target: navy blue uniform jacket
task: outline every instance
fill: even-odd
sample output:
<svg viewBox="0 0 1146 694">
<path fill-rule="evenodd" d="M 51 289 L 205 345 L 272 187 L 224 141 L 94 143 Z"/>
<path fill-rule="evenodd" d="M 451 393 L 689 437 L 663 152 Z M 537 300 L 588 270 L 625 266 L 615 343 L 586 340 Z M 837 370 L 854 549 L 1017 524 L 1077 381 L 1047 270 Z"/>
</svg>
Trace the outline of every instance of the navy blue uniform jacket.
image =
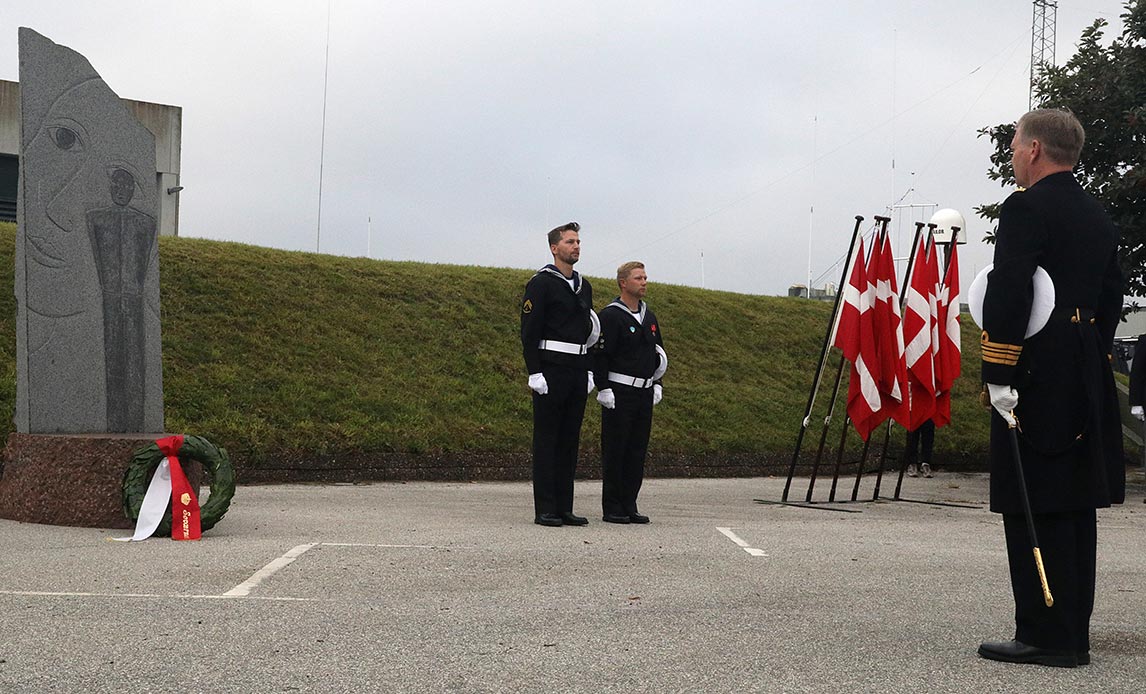
<svg viewBox="0 0 1146 694">
<path fill-rule="evenodd" d="M 618 297 L 600 312 L 601 336 L 594 351 L 594 369 L 595 383 L 598 391 L 616 387 L 615 383 L 608 381 L 608 372 L 615 372 L 636 378 L 646 379 L 651 377 L 661 362 L 656 348 L 659 344 L 663 349 L 663 343 L 657 318 L 642 300 L 641 307 L 644 311 L 643 321 L 639 323 Z"/>
<path fill-rule="evenodd" d="M 1012 385 L 1019 394 L 1020 451 L 1033 512 L 1048 513 L 1105 507 L 1123 501 L 1125 485 L 1121 425 L 1109 356 L 1122 305 L 1122 280 L 1117 261 L 1118 233 L 1098 201 L 1085 192 L 1069 171 L 1044 177 L 1028 189 L 1010 195 L 1001 208 L 995 252 L 983 307 L 982 378 L 987 383 Z M 1023 513 L 1006 422 L 992 411 L 990 456 L 992 512 Z M 1045 328 L 1029 338 L 1024 338 L 1032 303 L 1032 277 L 1037 265 L 1046 269 L 1055 287 L 1055 310 Z"/>
<path fill-rule="evenodd" d="M 542 362 L 590 369 L 588 354 L 576 355 L 539 349 L 540 340 L 552 340 L 583 345 L 590 336 L 592 328 L 590 313 L 593 301 L 591 284 L 575 271 L 573 277 L 573 289 L 554 266 L 548 265 L 536 273 L 526 284 L 521 310 L 521 336 L 524 360 L 529 374 L 542 373 Z"/>
</svg>

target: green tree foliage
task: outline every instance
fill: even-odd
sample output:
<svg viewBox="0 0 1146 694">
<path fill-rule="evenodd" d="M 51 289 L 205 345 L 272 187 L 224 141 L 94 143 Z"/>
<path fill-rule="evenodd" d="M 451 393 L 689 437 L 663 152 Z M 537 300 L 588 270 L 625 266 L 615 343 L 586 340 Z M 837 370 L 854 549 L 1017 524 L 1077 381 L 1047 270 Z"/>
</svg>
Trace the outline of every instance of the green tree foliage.
<svg viewBox="0 0 1146 694">
<path fill-rule="evenodd" d="M 1103 46 L 1105 20 L 1099 19 L 1083 31 L 1077 52 L 1065 65 L 1046 67 L 1038 77 L 1035 86 L 1036 102 L 1039 107 L 1066 107 L 1076 114 L 1086 130 L 1087 141 L 1075 173 L 1086 189 L 1100 200 L 1122 232 L 1121 254 L 1126 294 L 1146 295 L 1146 3 L 1130 0 L 1124 5 L 1122 35 Z M 981 129 L 978 135 L 990 137 L 995 146 L 987 176 L 1005 186 L 1014 186 L 1010 143 L 1014 133 L 1014 122 Z M 978 206 L 975 211 L 986 219 L 997 220 L 1000 203 Z"/>
</svg>

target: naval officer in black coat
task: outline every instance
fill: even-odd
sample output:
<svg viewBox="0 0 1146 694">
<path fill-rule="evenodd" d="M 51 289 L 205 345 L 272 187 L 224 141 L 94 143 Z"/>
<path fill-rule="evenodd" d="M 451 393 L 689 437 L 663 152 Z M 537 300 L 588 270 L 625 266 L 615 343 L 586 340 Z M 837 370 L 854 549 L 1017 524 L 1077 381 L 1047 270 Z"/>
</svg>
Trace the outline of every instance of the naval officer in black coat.
<svg viewBox="0 0 1146 694">
<path fill-rule="evenodd" d="M 617 280 L 621 294 L 600 312 L 601 338 L 593 351 L 598 400 L 602 407 L 602 494 L 603 520 L 612 523 L 648 523 L 650 518 L 638 511 L 637 499 L 643 480 L 654 406 L 660 402 L 663 393 L 661 379 L 667 364 L 660 327 L 655 315 L 643 300 L 647 289 L 647 276 L 643 263 L 631 261 L 618 267 Z"/>
<path fill-rule="evenodd" d="M 983 304 L 982 375 L 993 405 L 990 446 L 990 508 L 1003 516 L 1016 620 L 1014 640 L 980 644 L 979 655 L 994 660 L 1068 667 L 1090 663 L 1089 623 L 1094 601 L 1096 562 L 1096 509 L 1123 502 L 1125 478 L 1118 406 L 1109 356 L 1122 305 L 1122 280 L 1117 260 L 1118 232 L 1099 203 L 1083 189 L 1072 174 L 1084 143 L 1084 130 L 1073 113 L 1055 109 L 1039 109 L 1020 118 L 1012 144 L 1015 180 L 1024 189 L 1009 196 L 1001 207 L 994 257 Z M 1018 476 L 1010 445 L 1009 427 L 1017 417 L 1020 454 L 1040 546 L 1054 603 L 1050 608 L 1044 602 L 1021 501 Z M 1054 308 L 1045 327 L 1025 338 L 1032 304 L 1032 276 L 1039 265 L 1046 270 L 1054 284 Z"/>
<path fill-rule="evenodd" d="M 598 338 L 599 324 L 592 308 L 592 286 L 573 267 L 580 257 L 579 223 L 569 222 L 550 231 L 548 237 L 553 263 L 541 268 L 527 283 L 521 305 L 521 341 L 533 402 L 533 485 L 536 523 L 543 526 L 585 525 L 589 520 L 573 513 L 574 478 L 579 447 L 579 438 L 587 396 L 594 386 L 587 351 Z"/>
</svg>

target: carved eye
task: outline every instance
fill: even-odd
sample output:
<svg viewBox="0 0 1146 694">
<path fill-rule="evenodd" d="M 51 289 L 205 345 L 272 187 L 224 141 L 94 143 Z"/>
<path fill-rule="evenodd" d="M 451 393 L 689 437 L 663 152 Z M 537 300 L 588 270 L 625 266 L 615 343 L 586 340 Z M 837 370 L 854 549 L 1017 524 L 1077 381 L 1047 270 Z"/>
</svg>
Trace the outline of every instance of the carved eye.
<svg viewBox="0 0 1146 694">
<path fill-rule="evenodd" d="M 49 129 L 49 133 L 54 143 L 59 149 L 67 151 L 72 150 L 79 151 L 83 151 L 83 145 L 77 133 L 72 129 L 62 126 L 55 126 Z"/>
</svg>

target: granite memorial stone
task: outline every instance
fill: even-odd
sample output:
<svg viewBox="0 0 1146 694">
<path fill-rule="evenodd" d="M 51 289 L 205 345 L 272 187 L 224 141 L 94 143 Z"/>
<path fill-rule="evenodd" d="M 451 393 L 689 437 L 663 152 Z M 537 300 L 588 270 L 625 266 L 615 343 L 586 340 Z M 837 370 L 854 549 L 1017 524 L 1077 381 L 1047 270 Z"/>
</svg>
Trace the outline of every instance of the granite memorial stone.
<svg viewBox="0 0 1146 694">
<path fill-rule="evenodd" d="M 22 135 L 15 282 L 17 302 L 17 377 L 16 430 L 21 433 L 160 432 L 164 430 L 159 301 L 155 146 L 152 134 L 139 123 L 83 56 L 27 28 L 19 28 Z"/>
</svg>

